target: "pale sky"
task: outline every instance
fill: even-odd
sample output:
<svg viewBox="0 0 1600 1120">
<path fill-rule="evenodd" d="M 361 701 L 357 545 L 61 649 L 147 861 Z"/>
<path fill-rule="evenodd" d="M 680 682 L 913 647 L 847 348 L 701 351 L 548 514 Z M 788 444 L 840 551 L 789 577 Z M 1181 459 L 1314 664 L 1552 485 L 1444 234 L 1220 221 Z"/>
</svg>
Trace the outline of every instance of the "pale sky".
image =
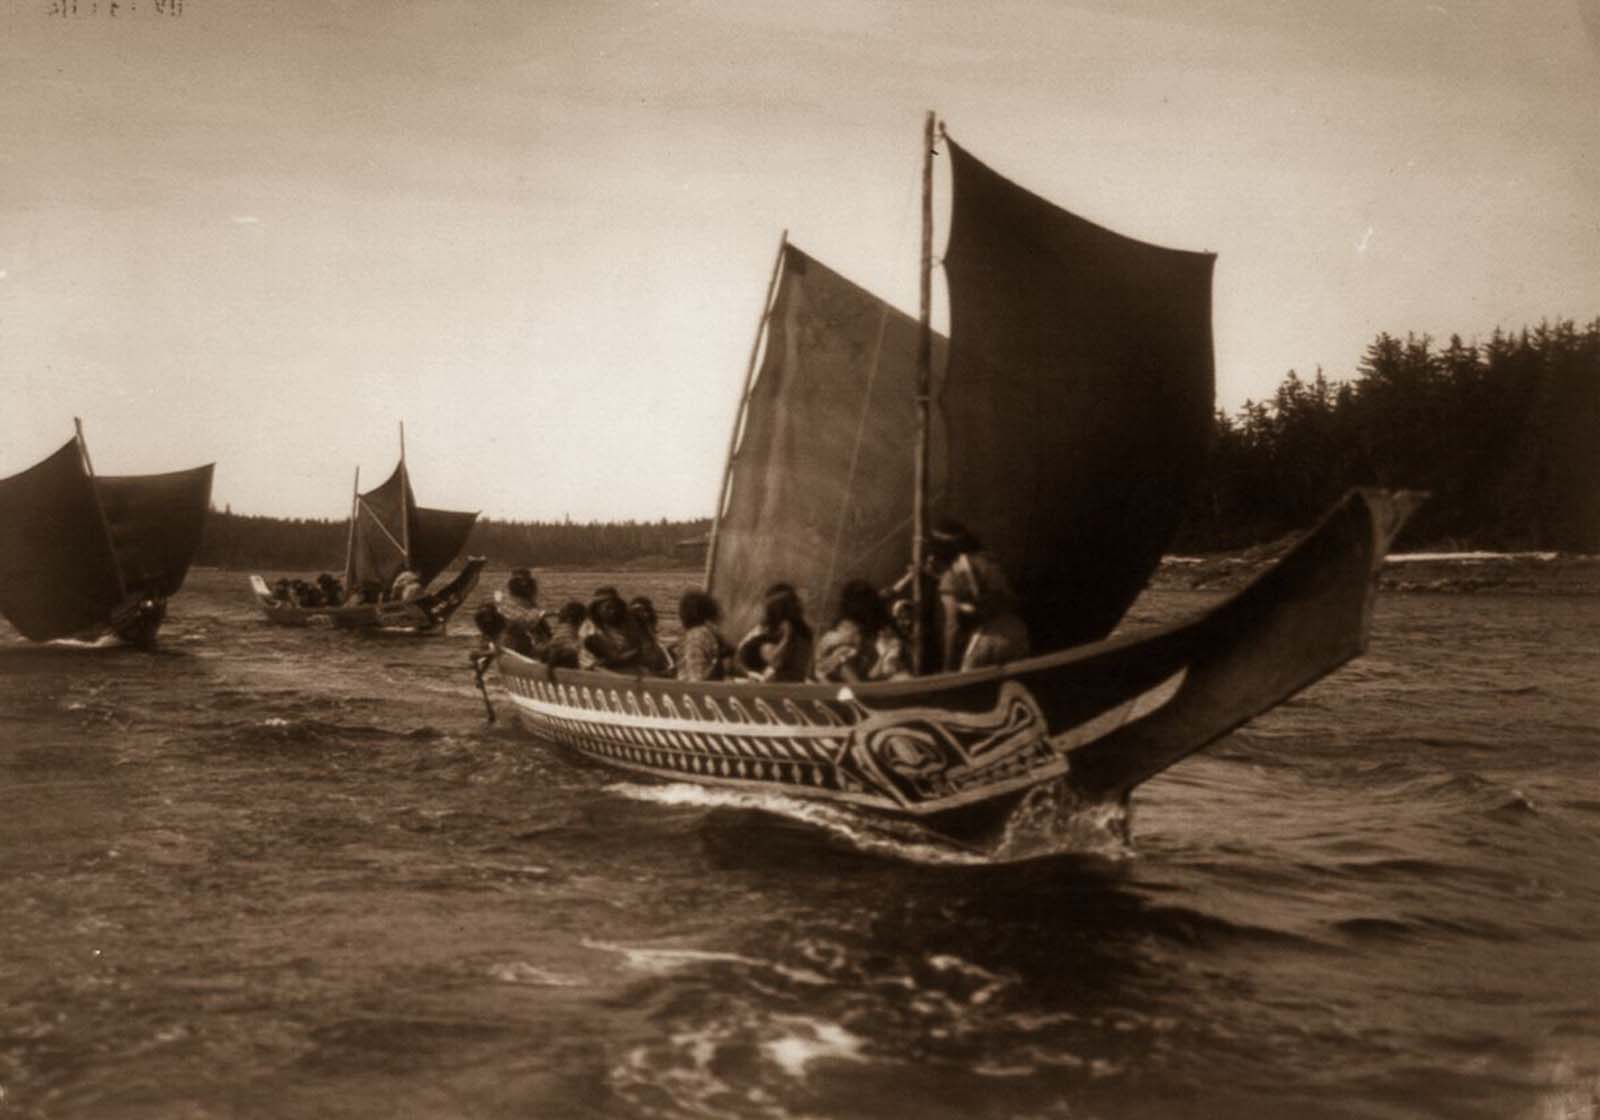
<svg viewBox="0 0 1600 1120">
<path fill-rule="evenodd" d="M 66 440 L 81 415 L 97 470 L 139 474 L 216 460 L 215 501 L 238 512 L 343 518 L 355 466 L 374 485 L 393 467 L 400 420 L 419 501 L 508 519 L 708 517 L 779 234 L 906 309 L 915 311 L 920 130 L 929 108 L 973 154 L 1032 191 L 1133 237 L 1217 253 L 1215 329 L 1220 407 L 1270 393 L 1290 368 L 1347 377 L 1377 331 L 1477 335 L 1551 318 L 1600 316 L 1600 0 L 1014 0 L 610 3 L 599 0 L 118 0 L 0 0 L 0 476 L 24 469 Z"/>
</svg>

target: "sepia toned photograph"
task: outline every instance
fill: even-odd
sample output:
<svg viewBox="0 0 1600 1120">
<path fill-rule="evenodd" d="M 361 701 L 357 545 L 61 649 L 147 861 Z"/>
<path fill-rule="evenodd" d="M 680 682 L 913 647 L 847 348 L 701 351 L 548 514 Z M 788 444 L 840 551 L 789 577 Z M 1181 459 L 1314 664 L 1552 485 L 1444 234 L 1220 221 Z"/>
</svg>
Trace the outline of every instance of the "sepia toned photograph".
<svg viewBox="0 0 1600 1120">
<path fill-rule="evenodd" d="M 994 0 L 0 0 L 0 1115 L 39 1120 L 1217 1120 L 1600 1120 L 1600 0 Z"/>
</svg>

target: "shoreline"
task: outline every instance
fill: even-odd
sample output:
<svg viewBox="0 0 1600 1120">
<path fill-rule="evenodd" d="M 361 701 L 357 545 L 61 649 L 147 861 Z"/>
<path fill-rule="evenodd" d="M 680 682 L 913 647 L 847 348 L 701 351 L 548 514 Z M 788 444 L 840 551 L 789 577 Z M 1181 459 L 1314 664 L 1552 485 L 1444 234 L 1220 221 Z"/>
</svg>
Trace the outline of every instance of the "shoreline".
<svg viewBox="0 0 1600 1120">
<path fill-rule="evenodd" d="M 1451 594 L 1497 593 L 1510 594 L 1600 595 L 1600 556 L 1549 552 L 1400 552 L 1386 557 L 1377 582 L 1382 591 Z M 1149 586 L 1169 590 L 1234 591 L 1274 562 L 1287 545 L 1269 545 L 1227 554 L 1164 557 Z"/>
</svg>

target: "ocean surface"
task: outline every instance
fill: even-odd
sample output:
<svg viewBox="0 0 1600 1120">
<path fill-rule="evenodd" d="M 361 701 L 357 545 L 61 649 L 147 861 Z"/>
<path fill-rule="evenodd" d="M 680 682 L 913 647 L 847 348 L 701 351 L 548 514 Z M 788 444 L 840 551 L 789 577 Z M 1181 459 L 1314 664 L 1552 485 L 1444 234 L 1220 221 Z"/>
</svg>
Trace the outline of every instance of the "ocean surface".
<svg viewBox="0 0 1600 1120">
<path fill-rule="evenodd" d="M 243 573 L 197 571 L 173 603 L 159 652 L 28 646 L 0 623 L 0 1116 L 77 1118 L 342 1117 L 985 1118 L 1414 1117 L 1594 1120 L 1600 1116 L 1600 598 L 1388 594 L 1380 599 L 1369 655 L 1136 793 L 1129 845 L 1097 826 L 1063 834 L 1060 853 L 997 865 L 855 828 L 847 817 L 633 781 L 571 763 L 509 726 L 509 703 L 489 690 L 501 720 L 491 725 L 469 669 L 470 608 L 444 637 L 422 639 L 272 628 L 256 620 Z M 693 574 L 547 573 L 546 606 L 608 582 L 672 605 Z M 1129 624 L 1144 626 L 1202 609 L 1214 596 L 1170 590 L 1139 603 Z"/>
</svg>

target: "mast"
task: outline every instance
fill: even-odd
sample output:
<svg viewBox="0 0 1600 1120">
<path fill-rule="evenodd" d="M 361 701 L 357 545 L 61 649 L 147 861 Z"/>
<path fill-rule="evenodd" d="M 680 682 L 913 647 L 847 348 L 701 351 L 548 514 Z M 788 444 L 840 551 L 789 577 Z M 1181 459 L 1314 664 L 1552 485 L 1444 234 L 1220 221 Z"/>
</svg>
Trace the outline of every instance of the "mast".
<svg viewBox="0 0 1600 1120">
<path fill-rule="evenodd" d="M 98 488 L 94 484 L 94 473 L 83 433 L 81 419 L 74 416 L 75 435 L 81 460 L 89 482 L 100 524 L 104 533 L 108 548 L 112 556 L 112 565 L 116 573 L 119 593 L 123 598 L 127 596 L 128 591 L 120 563 L 117 558 L 110 525 L 101 500 Z"/>
<path fill-rule="evenodd" d="M 920 269 L 920 319 L 916 403 L 917 425 L 915 448 L 912 557 L 913 621 L 912 657 L 914 673 L 919 675 L 928 670 L 924 657 L 927 604 L 922 575 L 925 559 L 929 449 L 931 374 L 932 163 L 934 141 L 935 113 L 929 110 L 925 120 L 922 179 L 922 239 Z"/>
<path fill-rule="evenodd" d="M 345 585 L 347 594 L 352 594 L 354 590 L 353 585 L 354 574 L 353 565 L 353 546 L 357 520 L 360 512 L 359 477 L 359 465 L 356 465 L 355 471 L 350 522 L 347 538 L 347 552 L 345 570 Z"/>
<path fill-rule="evenodd" d="M 410 569 L 412 565 L 410 542 L 411 518 L 411 491 L 405 457 L 405 447 L 404 426 L 402 421 L 399 425 L 400 451 L 400 466 L 402 479 L 401 510 L 402 547 L 406 569 Z"/>
<path fill-rule="evenodd" d="M 748 361 L 746 374 L 731 433 L 708 542 L 704 583 L 706 590 L 710 589 L 715 569 L 718 535 L 733 468 L 733 463 L 754 377 L 762 339 L 785 252 L 787 241 L 787 229 L 783 229 L 768 286 L 758 320 L 758 325 Z"/>
</svg>

